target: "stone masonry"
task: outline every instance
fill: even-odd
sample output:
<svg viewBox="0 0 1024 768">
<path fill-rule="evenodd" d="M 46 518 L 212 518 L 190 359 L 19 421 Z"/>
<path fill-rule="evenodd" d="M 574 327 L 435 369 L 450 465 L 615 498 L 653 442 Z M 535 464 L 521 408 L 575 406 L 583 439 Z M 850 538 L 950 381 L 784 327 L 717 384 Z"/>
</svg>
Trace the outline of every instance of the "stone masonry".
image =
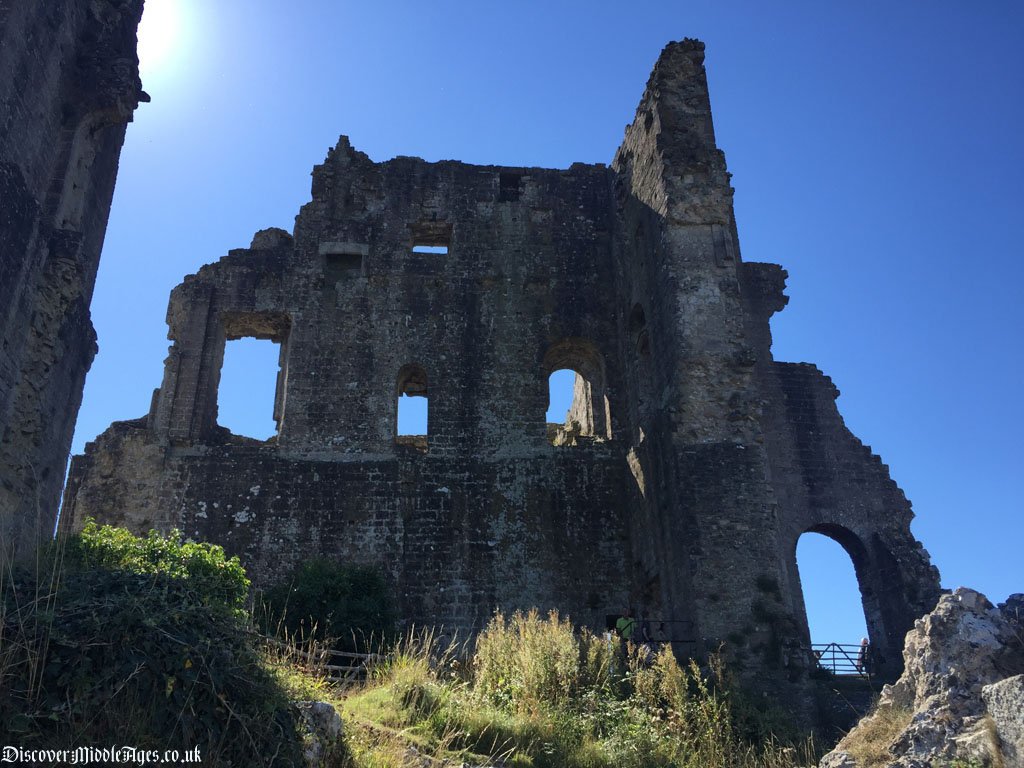
<svg viewBox="0 0 1024 768">
<path fill-rule="evenodd" d="M 313 172 L 312 200 L 299 211 L 293 235 L 273 228 L 187 279 L 172 292 L 168 314 L 170 354 L 148 416 L 114 424 L 74 460 L 65 499 L 65 523 L 78 527 L 88 517 L 141 530 L 175 528 L 238 553 L 258 584 L 283 579 L 302 560 L 317 555 L 378 566 L 389 574 L 408 622 L 478 630 L 497 608 L 558 608 L 578 623 L 600 628 L 628 607 L 650 622 L 652 633 L 687 654 L 724 644 L 749 679 L 768 687 L 802 679 L 809 666 L 808 631 L 794 552 L 799 535 L 814 530 L 838 540 L 854 563 L 881 672 L 897 675 L 904 633 L 938 600 L 938 575 L 909 529 L 912 509 L 880 460 L 847 430 L 834 404 L 839 391 L 815 366 L 773 361 L 768 318 L 786 305 L 782 267 L 741 261 L 724 155 L 716 147 L 700 41 L 685 40 L 664 49 L 611 166 L 575 164 L 567 170 L 469 165 L 402 157 L 376 164 L 343 138 Z M 274 408 L 278 434 L 265 442 L 233 435 L 217 424 L 218 381 L 226 342 L 245 336 L 279 342 L 280 370 Z M 575 400 L 564 426 L 545 424 L 549 373 L 560 368 L 576 371 Z M 396 436 L 396 399 L 403 393 L 430 399 L 427 436 Z"/>
<path fill-rule="evenodd" d="M 89 309 L 125 128 L 140 100 L 148 100 L 139 83 L 135 33 L 142 11 L 142 0 L 0 0 L 0 431 L 0 565 L 14 552 L 29 553 L 38 541 L 51 539 L 84 378 L 97 349 Z"/>
</svg>

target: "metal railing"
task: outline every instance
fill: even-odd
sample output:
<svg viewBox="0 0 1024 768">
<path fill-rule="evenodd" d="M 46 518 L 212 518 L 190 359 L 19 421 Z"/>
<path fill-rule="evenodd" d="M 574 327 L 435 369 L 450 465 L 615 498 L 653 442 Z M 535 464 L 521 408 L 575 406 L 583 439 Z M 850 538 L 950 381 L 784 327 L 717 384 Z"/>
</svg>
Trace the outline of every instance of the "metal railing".
<svg viewBox="0 0 1024 768">
<path fill-rule="evenodd" d="M 654 643 L 691 644 L 695 642 L 694 635 L 693 622 L 688 620 L 677 620 L 643 617 L 630 617 L 635 622 L 632 636 L 633 642 L 640 641 Z M 607 615 L 606 620 L 606 631 L 615 631 L 616 622 L 620 617 L 616 615 Z"/>
<path fill-rule="evenodd" d="M 826 643 L 826 644 L 811 644 L 811 654 L 818 667 L 826 670 L 838 676 L 853 676 L 865 678 L 869 678 L 871 670 L 870 655 L 870 645 L 862 651 L 862 646 L 858 644 Z"/>
</svg>

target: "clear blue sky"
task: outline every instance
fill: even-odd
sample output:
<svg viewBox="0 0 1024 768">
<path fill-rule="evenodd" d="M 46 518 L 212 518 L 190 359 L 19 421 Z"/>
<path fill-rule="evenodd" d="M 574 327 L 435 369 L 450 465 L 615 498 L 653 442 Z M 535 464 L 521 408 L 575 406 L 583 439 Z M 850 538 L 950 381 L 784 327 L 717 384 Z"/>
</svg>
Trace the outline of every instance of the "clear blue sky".
<svg viewBox="0 0 1024 768">
<path fill-rule="evenodd" d="M 481 163 L 567 167 L 571 162 L 610 162 L 663 44 L 686 36 L 704 39 L 717 137 L 733 176 L 743 258 L 780 263 L 789 271 L 790 306 L 773 320 L 776 359 L 817 363 L 841 389 L 840 408 L 852 430 L 883 457 L 919 515 L 912 526 L 942 572 L 944 586 L 972 585 L 997 600 L 1024 588 L 1021 476 L 1024 302 L 1021 234 L 1024 175 L 1024 4 L 1017 2 L 675 2 L 363 3 L 320 0 L 148 0 L 143 82 L 154 101 L 141 106 L 129 130 L 92 309 L 101 351 L 89 376 L 75 442 L 75 452 L 112 421 L 143 415 L 162 376 L 167 294 L 183 277 L 272 225 L 291 230 L 298 207 L 309 199 L 310 170 L 343 133 L 378 162 L 400 154 Z M 799 554 L 815 637 L 857 641 L 864 625 L 848 560 L 807 540 Z M 259 402 L 242 406 L 267 421 L 270 397 L 257 392 Z"/>
</svg>

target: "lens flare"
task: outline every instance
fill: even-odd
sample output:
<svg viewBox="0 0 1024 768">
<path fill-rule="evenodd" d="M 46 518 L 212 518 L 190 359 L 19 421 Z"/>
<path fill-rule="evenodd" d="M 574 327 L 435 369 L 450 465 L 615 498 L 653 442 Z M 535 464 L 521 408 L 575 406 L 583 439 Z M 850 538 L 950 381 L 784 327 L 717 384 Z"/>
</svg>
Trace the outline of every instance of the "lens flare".
<svg viewBox="0 0 1024 768">
<path fill-rule="evenodd" d="M 158 73 L 168 61 L 176 46 L 180 44 L 179 33 L 181 24 L 180 11 L 181 0 L 146 0 L 143 14 L 138 30 L 138 52 L 140 63 L 140 70 L 143 77 Z"/>
</svg>

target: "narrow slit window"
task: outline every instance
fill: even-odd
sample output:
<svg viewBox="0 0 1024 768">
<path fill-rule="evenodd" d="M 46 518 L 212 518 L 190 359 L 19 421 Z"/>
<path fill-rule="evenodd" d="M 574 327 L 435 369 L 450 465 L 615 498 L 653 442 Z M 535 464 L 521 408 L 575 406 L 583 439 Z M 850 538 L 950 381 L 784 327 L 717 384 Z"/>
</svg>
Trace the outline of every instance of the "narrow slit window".
<svg viewBox="0 0 1024 768">
<path fill-rule="evenodd" d="M 413 253 L 424 254 L 436 254 L 447 255 L 449 251 L 448 245 L 432 245 L 420 243 L 414 243 L 412 250 Z"/>
<path fill-rule="evenodd" d="M 270 340 L 247 337 L 226 342 L 217 400 L 217 424 L 237 435 L 265 441 L 278 434 L 282 344 Z"/>
<path fill-rule="evenodd" d="M 648 357 L 650 354 L 650 342 L 645 315 L 643 308 L 640 304 L 635 304 L 630 315 L 628 326 L 631 340 L 636 353 L 641 357 Z"/>
</svg>

